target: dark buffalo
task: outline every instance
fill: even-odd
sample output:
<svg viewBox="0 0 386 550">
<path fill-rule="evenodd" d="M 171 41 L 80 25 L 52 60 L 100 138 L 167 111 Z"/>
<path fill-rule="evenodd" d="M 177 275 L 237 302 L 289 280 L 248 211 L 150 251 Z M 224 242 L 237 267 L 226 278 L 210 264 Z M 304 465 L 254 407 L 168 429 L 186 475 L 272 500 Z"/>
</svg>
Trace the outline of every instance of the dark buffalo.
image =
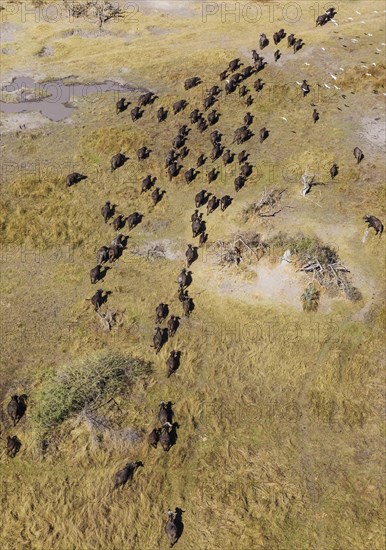
<svg viewBox="0 0 386 550">
<path fill-rule="evenodd" d="M 275 45 L 278 45 L 280 41 L 280 37 L 278 33 L 276 31 L 273 35 L 273 40 Z"/>
<path fill-rule="evenodd" d="M 260 35 L 259 44 L 261 50 L 263 49 L 269 45 L 269 41 L 265 33 L 261 33 Z"/>
<path fill-rule="evenodd" d="M 361 149 L 357 147 L 355 147 L 353 152 L 354 156 L 356 159 L 358 164 L 363 160 L 364 156 L 364 155 Z"/>
<path fill-rule="evenodd" d="M 221 155 L 223 150 L 223 146 L 221 144 L 217 143 L 216 143 L 213 148 L 210 154 L 210 157 L 212 161 L 216 161 Z"/>
<path fill-rule="evenodd" d="M 208 125 L 205 119 L 204 118 L 200 118 L 199 122 L 198 120 L 197 128 L 200 133 L 203 133 L 208 127 Z"/>
<path fill-rule="evenodd" d="M 319 119 L 319 114 L 315 108 L 313 111 L 312 118 L 313 116 L 314 125 Z"/>
<path fill-rule="evenodd" d="M 102 277 L 102 272 L 101 267 L 98 263 L 98 265 L 90 271 L 90 276 L 91 284 L 96 284 Z"/>
<path fill-rule="evenodd" d="M 147 159 L 149 156 L 151 151 L 145 146 L 138 149 L 137 153 L 137 157 L 139 161 Z"/>
<path fill-rule="evenodd" d="M 293 46 L 295 43 L 295 36 L 294 34 L 290 34 L 289 36 L 288 34 L 287 41 L 288 47 L 293 47 Z"/>
<path fill-rule="evenodd" d="M 202 229 L 203 223 L 201 218 L 196 218 L 192 223 L 192 230 L 193 238 L 197 237 L 202 231 Z"/>
<path fill-rule="evenodd" d="M 133 122 L 134 122 L 142 117 L 143 113 L 143 111 L 141 111 L 140 107 L 136 106 L 131 111 L 131 117 Z"/>
<path fill-rule="evenodd" d="M 177 149 L 183 147 L 186 141 L 186 140 L 185 136 L 182 136 L 179 134 L 174 138 L 173 143 L 173 147 Z"/>
<path fill-rule="evenodd" d="M 244 150 L 238 154 L 238 161 L 240 165 L 245 162 L 246 162 L 249 156 L 249 153 L 248 153 Z"/>
<path fill-rule="evenodd" d="M 189 184 L 194 181 L 198 173 L 199 172 L 196 172 L 194 168 L 190 168 L 190 169 L 186 171 L 184 175 L 186 183 Z"/>
<path fill-rule="evenodd" d="M 172 409 L 172 404 L 169 400 L 168 404 L 163 401 L 161 401 L 159 406 L 158 419 L 160 423 L 162 426 L 167 423 L 172 423 L 173 419 L 174 413 Z"/>
<path fill-rule="evenodd" d="M 240 64 L 240 60 L 241 59 L 237 58 L 229 62 L 228 69 L 231 72 L 233 72 L 237 70 L 242 64 L 241 62 Z"/>
<path fill-rule="evenodd" d="M 230 81 L 226 83 L 225 88 L 226 95 L 230 95 L 232 93 L 236 90 L 236 84 L 232 81 L 232 82 Z"/>
<path fill-rule="evenodd" d="M 206 203 L 208 197 L 207 195 L 207 191 L 204 189 L 203 189 L 195 195 L 195 202 L 196 208 L 198 208 L 202 206 Z"/>
<path fill-rule="evenodd" d="M 217 130 L 215 130 L 211 132 L 210 136 L 210 140 L 212 144 L 213 146 L 221 141 L 222 134 Z"/>
<path fill-rule="evenodd" d="M 168 153 L 165 160 L 165 168 L 167 168 L 178 159 L 178 153 L 173 149 L 171 149 Z"/>
<path fill-rule="evenodd" d="M 160 123 L 166 120 L 168 112 L 164 107 L 160 107 L 157 111 L 157 119 L 159 123 Z"/>
<path fill-rule="evenodd" d="M 29 398 L 24 394 L 19 396 L 17 395 L 13 395 L 10 401 L 7 406 L 7 412 L 13 422 L 14 427 L 25 414 L 27 407 L 27 399 Z"/>
<path fill-rule="evenodd" d="M 198 109 L 194 109 L 190 114 L 189 118 L 191 123 L 193 124 L 197 123 L 200 119 L 201 115 L 199 110 Z"/>
<path fill-rule="evenodd" d="M 67 187 L 71 187 L 71 186 L 76 184 L 83 180 L 83 179 L 87 179 L 87 176 L 85 176 L 79 173 L 75 172 L 70 174 L 69 174 L 66 179 L 66 183 Z"/>
<path fill-rule="evenodd" d="M 260 130 L 260 143 L 262 143 L 268 138 L 269 134 L 268 130 L 264 127 Z"/>
<path fill-rule="evenodd" d="M 98 265 L 102 265 L 102 264 L 107 262 L 109 258 L 109 247 L 105 246 L 102 246 L 97 252 L 96 258 L 97 264 Z"/>
<path fill-rule="evenodd" d="M 241 174 L 244 178 L 248 178 L 252 173 L 252 166 L 247 162 L 243 164 L 240 169 L 240 176 Z"/>
<path fill-rule="evenodd" d="M 102 289 L 98 289 L 91 299 L 91 302 L 93 306 L 95 311 L 99 311 L 98 310 L 104 302 L 103 291 Z"/>
<path fill-rule="evenodd" d="M 238 192 L 245 184 L 245 179 L 243 176 L 239 176 L 235 179 L 234 183 L 235 191 Z"/>
<path fill-rule="evenodd" d="M 101 209 L 101 213 L 104 219 L 105 223 L 114 216 L 115 211 L 115 207 L 113 205 L 112 206 L 110 201 L 107 201 L 103 207 Z"/>
<path fill-rule="evenodd" d="M 182 510 L 176 508 L 176 510 L 174 513 L 170 510 L 168 510 L 168 520 L 165 529 L 170 545 L 171 549 L 178 541 L 181 536 L 183 531 L 182 514 Z"/>
<path fill-rule="evenodd" d="M 208 234 L 204 231 L 202 231 L 199 238 L 199 245 L 200 247 L 204 245 L 207 241 L 208 237 Z"/>
<path fill-rule="evenodd" d="M 142 216 L 140 213 L 136 212 L 134 212 L 134 213 L 128 216 L 127 219 L 127 223 L 129 230 L 130 231 L 136 227 L 142 220 Z"/>
<path fill-rule="evenodd" d="M 224 70 L 226 71 L 221 72 L 219 76 L 221 82 L 222 81 L 226 80 L 226 79 L 228 75 L 228 70 Z"/>
<path fill-rule="evenodd" d="M 211 107 L 212 107 L 217 100 L 216 99 L 214 96 L 209 95 L 209 96 L 204 99 L 203 102 L 203 106 L 205 111 L 206 111 Z"/>
<path fill-rule="evenodd" d="M 183 309 L 184 315 L 185 317 L 189 317 L 191 312 L 194 310 L 194 303 L 191 297 L 186 297 L 183 301 Z"/>
<path fill-rule="evenodd" d="M 303 47 L 304 43 L 302 39 L 301 38 L 296 40 L 295 41 L 293 45 L 293 49 L 294 53 L 295 53 L 301 49 Z"/>
<path fill-rule="evenodd" d="M 125 154 L 119 153 L 115 155 L 114 155 L 111 160 L 111 172 L 113 172 L 120 167 L 124 165 L 124 164 L 128 159 L 129 158 L 124 155 Z"/>
<path fill-rule="evenodd" d="M 192 244 L 188 244 L 188 247 L 185 253 L 186 261 L 188 269 L 194 261 L 198 258 L 197 247 L 194 247 Z"/>
<path fill-rule="evenodd" d="M 172 443 L 171 431 L 173 427 L 171 423 L 167 422 L 162 428 L 161 431 L 160 438 L 159 440 L 162 447 L 165 452 L 168 452 L 172 446 L 173 442 Z"/>
<path fill-rule="evenodd" d="M 143 463 L 140 461 L 132 462 L 126 464 L 124 468 L 120 470 L 115 474 L 114 481 L 114 490 L 118 489 L 119 487 L 123 487 L 129 480 L 131 481 L 135 472 L 139 467 L 143 467 Z"/>
<path fill-rule="evenodd" d="M 262 79 L 257 79 L 254 84 L 254 88 L 257 93 L 263 89 L 263 84 Z"/>
<path fill-rule="evenodd" d="M 382 223 L 377 217 L 370 215 L 365 215 L 363 218 L 368 225 L 368 228 L 374 228 L 376 235 L 380 234 L 379 235 L 380 238 L 383 232 L 384 228 L 384 227 Z"/>
<path fill-rule="evenodd" d="M 160 191 L 160 189 L 161 188 L 157 187 L 152 191 L 151 198 L 154 206 L 155 206 L 162 200 L 163 194 L 166 192 L 164 191 Z"/>
<path fill-rule="evenodd" d="M 157 179 L 155 176 L 154 179 L 151 175 L 147 175 L 142 181 L 141 194 L 148 191 L 152 188 L 155 183 Z"/>
<path fill-rule="evenodd" d="M 303 80 L 301 87 L 303 97 L 306 97 L 310 92 L 310 87 L 307 82 L 306 80 Z"/>
<path fill-rule="evenodd" d="M 209 124 L 209 125 L 213 126 L 214 125 L 218 122 L 219 118 L 219 115 L 216 110 L 212 110 L 208 115 L 207 119 Z"/>
<path fill-rule="evenodd" d="M 122 247 L 121 247 L 118 245 L 111 245 L 109 249 L 109 262 L 111 263 L 118 259 L 119 259 L 122 253 Z"/>
<path fill-rule="evenodd" d="M 160 438 L 161 430 L 160 428 L 154 428 L 150 433 L 148 437 L 148 442 L 151 447 L 156 448 L 157 448 L 158 443 Z"/>
<path fill-rule="evenodd" d="M 165 341 L 165 334 L 163 330 L 159 327 L 158 326 L 154 329 L 153 342 L 153 346 L 156 350 L 156 354 L 158 354 L 162 347 Z"/>
<path fill-rule="evenodd" d="M 125 98 L 120 98 L 116 103 L 116 113 L 117 115 L 122 112 L 126 110 L 129 103 L 125 104 Z"/>
<path fill-rule="evenodd" d="M 157 324 L 161 323 L 164 319 L 166 319 L 169 313 L 169 309 L 167 304 L 163 303 L 161 303 L 157 306 L 156 311 L 155 323 Z"/>
<path fill-rule="evenodd" d="M 158 95 L 157 97 L 153 92 L 149 91 L 141 95 L 138 100 L 138 106 L 141 107 L 146 106 L 150 104 L 154 103 L 155 99 L 157 99 Z"/>
<path fill-rule="evenodd" d="M 183 99 L 178 101 L 173 104 L 173 109 L 174 115 L 178 114 L 179 113 L 185 109 L 188 104 L 186 100 Z"/>
<path fill-rule="evenodd" d="M 200 154 L 200 155 L 197 160 L 197 167 L 200 167 L 204 165 L 206 161 L 206 158 L 204 154 Z"/>
<path fill-rule="evenodd" d="M 248 78 L 253 74 L 254 70 L 254 68 L 250 65 L 246 66 L 241 72 L 241 75 L 244 80 Z"/>
<path fill-rule="evenodd" d="M 207 215 L 208 215 L 214 212 L 214 210 L 218 207 L 219 203 L 219 200 L 213 194 L 208 201 L 207 206 Z"/>
<path fill-rule="evenodd" d="M 181 352 L 174 350 L 172 350 L 166 362 L 167 368 L 168 368 L 167 377 L 169 377 L 174 373 L 177 371 L 180 366 L 180 360 Z"/>
<path fill-rule="evenodd" d="M 171 315 L 167 323 L 168 335 L 170 337 L 174 336 L 179 326 L 179 319 L 177 316 Z"/>
<path fill-rule="evenodd" d="M 227 149 L 223 155 L 222 158 L 223 162 L 225 166 L 232 163 L 234 159 L 234 153 L 231 152 L 230 149 Z"/>
<path fill-rule="evenodd" d="M 191 284 L 192 280 L 191 276 L 191 272 L 189 271 L 185 268 L 183 268 L 177 279 L 178 287 L 181 291 L 185 289 Z"/>
<path fill-rule="evenodd" d="M 207 175 L 208 179 L 208 184 L 209 184 L 216 180 L 218 176 L 219 173 L 220 172 L 215 169 L 217 168 L 214 168 L 210 170 Z"/>
<path fill-rule="evenodd" d="M 280 59 L 281 55 L 280 50 L 276 50 L 274 53 L 274 61 L 276 62 Z"/>
<path fill-rule="evenodd" d="M 194 77 L 190 78 L 185 81 L 184 86 L 185 90 L 188 90 L 195 87 L 201 83 L 201 81 L 200 77 Z"/>
<path fill-rule="evenodd" d="M 252 96 L 250 95 L 249 95 L 246 100 L 246 105 L 249 107 L 253 104 L 254 100 Z"/>
<path fill-rule="evenodd" d="M 124 227 L 126 221 L 124 216 L 120 214 L 113 220 L 112 225 L 115 231 L 118 231 Z"/>
<path fill-rule="evenodd" d="M 230 206 L 232 202 L 232 198 L 228 195 L 226 195 L 221 198 L 220 203 L 221 211 L 223 211 L 223 212 Z"/>
<path fill-rule="evenodd" d="M 330 169 L 330 173 L 331 179 L 334 179 L 338 174 L 339 166 L 338 168 L 337 164 L 333 164 L 333 165 Z"/>
<path fill-rule="evenodd" d="M 189 148 L 188 150 L 187 146 L 183 146 L 180 150 L 180 156 L 181 160 L 185 158 L 189 153 Z"/>
<path fill-rule="evenodd" d="M 17 436 L 11 436 L 13 437 L 8 436 L 7 439 L 7 449 L 6 453 L 10 458 L 14 458 L 16 455 L 20 450 L 22 444 L 20 440 Z"/>
<path fill-rule="evenodd" d="M 178 166 L 177 163 L 173 162 L 168 168 L 168 174 L 169 180 L 170 182 L 173 178 L 178 176 L 181 166 Z"/>
<path fill-rule="evenodd" d="M 253 117 L 250 112 L 247 112 L 245 116 L 244 117 L 244 123 L 247 127 L 251 125 L 253 122 Z"/>
</svg>

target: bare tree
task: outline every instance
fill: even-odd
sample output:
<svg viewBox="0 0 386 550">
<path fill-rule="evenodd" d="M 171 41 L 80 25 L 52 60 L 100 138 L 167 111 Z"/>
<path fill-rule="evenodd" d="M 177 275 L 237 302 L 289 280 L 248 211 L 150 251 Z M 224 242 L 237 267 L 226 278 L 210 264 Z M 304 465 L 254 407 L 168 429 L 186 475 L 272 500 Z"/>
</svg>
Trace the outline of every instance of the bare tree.
<svg viewBox="0 0 386 550">
<path fill-rule="evenodd" d="M 102 29 L 104 23 L 111 19 L 115 18 L 124 17 L 125 11 L 119 6 L 117 2 L 113 3 L 107 0 L 89 0 L 84 3 L 76 3 L 69 0 L 63 0 L 65 6 L 70 16 L 78 18 L 84 16 L 95 16 L 99 29 Z"/>
</svg>

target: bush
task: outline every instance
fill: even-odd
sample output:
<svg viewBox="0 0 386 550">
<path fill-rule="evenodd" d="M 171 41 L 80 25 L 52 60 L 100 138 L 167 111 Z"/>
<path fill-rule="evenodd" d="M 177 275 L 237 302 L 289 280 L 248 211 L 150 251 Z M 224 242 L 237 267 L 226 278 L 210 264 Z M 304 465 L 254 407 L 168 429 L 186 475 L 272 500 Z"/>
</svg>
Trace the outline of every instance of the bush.
<svg viewBox="0 0 386 550">
<path fill-rule="evenodd" d="M 314 284 L 310 283 L 301 297 L 303 307 L 303 311 L 308 312 L 316 312 L 318 308 L 319 303 L 320 293 L 316 288 Z"/>
<path fill-rule="evenodd" d="M 38 428 L 46 431 L 62 422 L 72 414 L 80 412 L 84 407 L 89 406 L 103 398 L 113 397 L 123 393 L 140 377 L 150 374 L 152 370 L 151 364 L 127 356 L 107 354 L 89 357 L 72 364 L 60 367 L 55 371 L 50 373 L 35 397 L 36 405 L 32 417 Z"/>
</svg>

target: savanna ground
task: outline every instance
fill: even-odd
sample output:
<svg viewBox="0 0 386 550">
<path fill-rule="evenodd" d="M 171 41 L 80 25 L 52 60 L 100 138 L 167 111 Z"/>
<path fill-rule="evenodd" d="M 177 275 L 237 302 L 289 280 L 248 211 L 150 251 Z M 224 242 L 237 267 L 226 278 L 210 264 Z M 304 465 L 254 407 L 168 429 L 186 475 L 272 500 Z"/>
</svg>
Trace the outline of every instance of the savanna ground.
<svg viewBox="0 0 386 550">
<path fill-rule="evenodd" d="M 363 243 L 364 213 L 384 219 L 384 5 L 383 1 L 340 1 L 334 23 L 315 29 L 315 13 L 328 7 L 299 1 L 299 17 L 290 24 L 279 7 L 270 17 L 267 3 L 260 3 L 261 19 L 223 17 L 220 10 L 205 19 L 200 2 L 139 2 L 139 12 L 107 23 L 100 32 L 94 23 L 80 19 L 70 22 L 64 15 L 55 21 L 21 16 L 22 3 L 4 3 L 1 78 L 3 85 L 16 76 L 32 76 L 38 81 L 65 79 L 69 82 L 91 83 L 109 80 L 156 92 L 159 98 L 135 124 L 127 111 L 117 117 L 114 103 L 121 94 L 134 104 L 140 92 L 113 92 L 74 99 L 75 113 L 61 122 L 52 122 L 38 113 L 2 114 L 1 272 L 1 438 L 17 434 L 23 445 L 13 461 L 1 452 L 1 544 L 3 549 L 152 549 L 169 547 L 164 531 L 167 508 L 182 507 L 185 528 L 178 549 L 371 550 L 384 548 L 382 425 L 383 411 L 384 243 L 371 232 Z M 222 268 L 208 244 L 192 267 L 195 310 L 156 357 L 151 346 L 155 306 L 166 301 L 172 313 L 181 314 L 175 282 L 183 264 L 195 194 L 207 184 L 202 174 L 188 188 L 181 175 L 170 184 L 163 169 L 164 157 L 178 129 L 234 56 L 247 63 L 261 31 L 270 36 L 281 27 L 305 39 L 305 47 L 295 55 L 281 43 L 282 58 L 274 64 L 272 42 L 263 54 L 269 64 L 260 75 L 266 85 L 256 98 L 249 110 L 236 95 L 219 98 L 220 128 L 227 146 L 248 109 L 255 117 L 253 132 L 266 125 L 271 136 L 261 145 L 256 137 L 232 150 L 248 149 L 255 172 L 236 196 L 233 187 L 234 171 L 223 172 L 209 190 L 220 196 L 228 192 L 235 200 L 227 210 L 206 216 L 210 243 L 231 240 L 236 233 L 257 231 L 266 242 L 281 232 L 295 236 L 298 232 L 334 246 L 363 298 L 356 302 L 321 291 L 319 311 L 303 313 L 300 296 L 310 279 L 291 265 L 281 267 L 281 251 L 272 250 L 259 261 Z M 84 413 L 74 414 L 44 434 L 35 417 L 47 375 L 99 353 L 117 352 L 152 363 L 152 373 L 138 379 L 126 392 L 98 408 L 96 423 Z M 86 299 L 95 291 L 89 280 L 97 249 L 115 236 L 112 227 L 104 224 L 99 209 L 109 198 L 125 216 L 137 210 L 145 215 L 141 224 L 131 232 L 127 249 L 99 286 L 111 292 L 107 307 L 120 312 L 121 324 L 106 334 Z M 159 401 L 171 399 L 179 426 L 178 442 L 168 453 L 148 448 L 146 436 L 154 426 Z M 243 221 L 243 209 L 270 188 L 286 188 L 279 215 Z M 200 135 L 195 128 L 189 135 L 185 169 L 194 166 L 199 153 L 210 153 L 209 130 Z M 120 492 L 112 493 L 112 474 L 133 459 L 145 462 L 130 484 Z M 14 429 L 4 411 L 12 393 L 29 394 L 27 415 Z M 150 172 L 167 194 L 154 209 L 147 194 L 140 195 L 140 182 Z M 182 96 L 190 102 L 185 111 L 158 126 L 154 113 L 161 104 L 168 108 Z M 167 380 L 165 361 L 171 348 L 182 350 L 181 368 Z M 308 169 L 324 183 L 302 198 L 300 176 Z M 166 249 L 165 259 L 152 260 L 140 251 L 160 242 Z M 110 157 L 121 150 L 131 159 L 112 176 Z M 74 170 L 88 174 L 88 180 L 66 189 L 65 176 Z M 182 81 L 198 74 L 204 83 L 185 93 Z M 140 166 L 134 152 L 144 144 L 154 151 Z M 304 100 L 297 92 L 296 81 L 309 81 L 312 93 Z M 358 167 L 351 151 L 360 145 L 366 157 Z M 332 183 L 328 170 L 334 161 L 339 165 L 339 175 Z M 319 109 L 320 121 L 313 126 L 311 102 Z M 3 100 L 15 101 L 15 94 L 3 94 Z"/>
</svg>

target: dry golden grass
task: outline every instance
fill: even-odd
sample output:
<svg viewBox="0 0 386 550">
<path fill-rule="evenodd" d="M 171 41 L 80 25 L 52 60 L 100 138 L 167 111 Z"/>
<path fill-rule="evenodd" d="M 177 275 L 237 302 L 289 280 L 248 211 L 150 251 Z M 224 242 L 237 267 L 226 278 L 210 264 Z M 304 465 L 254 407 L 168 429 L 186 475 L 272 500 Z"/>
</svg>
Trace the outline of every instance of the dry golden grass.
<svg viewBox="0 0 386 550">
<path fill-rule="evenodd" d="M 355 2 L 362 16 L 349 23 L 355 7 L 348 1 L 339 6 L 339 30 L 353 51 L 345 53 L 331 24 L 315 31 L 311 9 L 304 3 L 304 18 L 292 27 L 308 44 L 296 57 L 284 47 L 281 64 L 270 63 L 260 76 L 268 84 L 251 107 L 255 134 L 265 125 L 271 137 L 261 146 L 255 137 L 243 147 L 251 152 L 250 162 L 259 167 L 240 194 L 234 194 L 232 172 L 209 189 L 218 196 L 228 193 L 236 199 L 225 213 L 217 211 L 208 217 L 209 240 L 230 240 L 238 231 L 257 231 L 267 240 L 282 230 L 293 236 L 300 232 L 334 245 L 364 298 L 357 304 L 321 294 L 321 308 L 317 313 L 303 314 L 300 301 L 292 307 L 249 290 L 256 276 L 245 266 L 222 271 L 208 248 L 192 266 L 195 310 L 157 357 L 151 345 L 155 306 L 162 300 L 179 316 L 182 309 L 176 295 L 176 278 L 182 266 L 186 244 L 192 240 L 189 223 L 195 193 L 207 184 L 200 178 L 188 188 L 182 177 L 169 184 L 162 164 L 172 139 L 194 106 L 202 104 L 202 86 L 185 93 L 182 80 L 197 73 L 209 88 L 232 57 L 244 57 L 256 44 L 259 31 L 271 34 L 286 23 L 262 21 L 261 25 L 222 23 L 214 17 L 201 24 L 201 5 L 194 5 L 191 19 L 177 11 L 167 16 L 143 10 L 134 28 L 123 21 L 106 26 L 106 37 L 67 36 L 68 22 L 23 24 L 12 56 L 4 56 L 3 74 L 13 76 L 14 67 L 43 79 L 73 75 L 81 81 L 119 80 L 155 90 L 160 98 L 135 125 L 127 111 L 117 118 L 114 108 L 115 94 L 104 94 L 96 103 L 78 97 L 72 119 L 19 133 L 3 133 L 7 162 L 26 162 L 41 167 L 41 176 L 16 169 L 3 183 L 0 212 L 2 255 L 2 333 L 1 396 L 4 408 L 11 394 L 26 392 L 31 396 L 27 415 L 14 430 L 4 412 L 1 424 L 2 439 L 17 433 L 24 446 L 13 461 L 1 453 L 2 547 L 63 550 L 167 548 L 164 526 L 168 507 L 182 507 L 185 529 L 177 549 L 376 550 L 383 548 L 381 424 L 384 312 L 382 242 L 371 233 L 364 245 L 361 241 L 365 227 L 362 217 L 367 212 L 384 219 L 383 152 L 370 140 L 364 120 L 377 118 L 383 108 L 381 93 L 375 96 L 364 78 L 355 82 L 356 95 L 349 94 L 361 60 L 378 62 L 374 47 L 381 39 L 376 2 Z M 106 429 L 77 414 L 46 435 L 50 446 L 44 456 L 32 412 L 47 371 L 96 353 L 114 350 L 154 363 L 154 374 L 135 385 L 129 397 L 120 397 L 97 410 L 98 418 L 110 425 Z M 87 274 L 95 264 L 95 251 L 114 237 L 113 228 L 104 225 L 99 209 L 109 198 L 125 216 L 137 210 L 144 214 L 143 223 L 130 233 L 128 249 L 108 273 L 100 288 L 113 291 L 107 305 L 123 314 L 123 325 L 105 334 L 86 299 L 94 293 Z M 179 425 L 178 442 L 168 453 L 148 448 L 146 437 L 155 424 L 159 401 L 171 399 Z M 272 186 L 286 187 L 282 212 L 273 218 L 242 222 L 243 208 Z M 281 84 L 308 78 L 314 92 L 340 66 L 346 68 L 339 95 L 295 99 Z M 247 109 L 237 101 L 221 99 L 219 126 L 229 144 Z M 128 487 L 112 494 L 112 475 L 131 459 L 145 462 Z M 167 192 L 162 202 L 153 209 L 148 195 L 139 195 L 141 179 L 151 172 Z M 188 109 L 160 126 L 155 123 L 155 110 L 188 95 Z M 193 166 L 200 152 L 208 153 L 208 130 L 202 137 L 193 129 L 187 142 L 191 151 L 183 167 Z M 162 239 L 168 250 L 168 259 L 151 261 L 134 252 Z M 308 169 L 327 185 L 315 187 L 307 198 L 300 197 L 299 175 Z M 165 360 L 171 348 L 182 350 L 181 370 L 167 380 Z M 89 178 L 69 190 L 64 177 L 72 170 L 83 171 Z M 110 157 L 121 150 L 131 159 L 112 176 Z M 143 144 L 154 150 L 149 159 L 139 164 L 134 153 Z M 44 45 L 53 45 L 55 55 L 45 58 L 34 56 Z M 357 144 L 364 150 L 365 160 L 357 167 L 352 151 Z M 328 170 L 334 161 L 340 165 L 339 177 L 331 183 Z M 77 20 L 73 26 L 87 33 L 95 32 L 93 25 Z M 318 124 L 312 126 L 312 101 L 322 116 Z M 134 104 L 140 92 L 123 93 Z M 349 40 L 361 31 L 360 48 Z M 230 292 L 233 279 L 239 282 L 239 293 Z M 379 67 L 375 73 L 377 90 L 381 90 Z M 168 34 L 155 34 L 154 29 L 173 30 Z M 372 32 L 374 45 L 362 33 Z M 272 266 L 279 258 L 271 252 Z"/>
</svg>

